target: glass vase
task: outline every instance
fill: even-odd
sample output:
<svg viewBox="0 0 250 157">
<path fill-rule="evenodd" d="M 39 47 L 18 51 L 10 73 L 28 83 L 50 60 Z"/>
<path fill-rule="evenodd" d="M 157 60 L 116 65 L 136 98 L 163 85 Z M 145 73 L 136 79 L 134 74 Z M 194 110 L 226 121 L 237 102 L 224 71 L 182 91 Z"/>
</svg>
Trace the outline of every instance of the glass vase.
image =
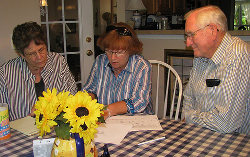
<svg viewBox="0 0 250 157">
<path fill-rule="evenodd" d="M 78 136 L 80 135 L 76 134 L 75 133 L 74 137 L 69 139 L 70 140 L 65 140 L 61 138 L 56 137 L 52 148 L 51 157 L 63 157 L 61 156 L 68 157 L 85 157 L 83 156 L 90 157 L 97 157 L 98 155 L 97 150 L 95 146 L 94 142 L 92 142 L 88 144 L 84 144 L 83 139 Z"/>
</svg>

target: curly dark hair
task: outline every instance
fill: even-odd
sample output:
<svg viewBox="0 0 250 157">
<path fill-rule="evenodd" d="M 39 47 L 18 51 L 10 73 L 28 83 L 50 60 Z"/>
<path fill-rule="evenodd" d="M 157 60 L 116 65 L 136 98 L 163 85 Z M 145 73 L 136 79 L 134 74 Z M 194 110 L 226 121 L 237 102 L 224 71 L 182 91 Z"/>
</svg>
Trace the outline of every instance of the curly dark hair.
<svg viewBox="0 0 250 157">
<path fill-rule="evenodd" d="M 35 22 L 27 22 L 16 26 L 13 31 L 12 41 L 16 51 L 21 54 L 24 55 L 24 49 L 28 47 L 31 41 L 34 41 L 36 45 L 44 44 L 47 46 L 46 38 L 44 33 L 40 25 L 39 25 Z"/>
</svg>

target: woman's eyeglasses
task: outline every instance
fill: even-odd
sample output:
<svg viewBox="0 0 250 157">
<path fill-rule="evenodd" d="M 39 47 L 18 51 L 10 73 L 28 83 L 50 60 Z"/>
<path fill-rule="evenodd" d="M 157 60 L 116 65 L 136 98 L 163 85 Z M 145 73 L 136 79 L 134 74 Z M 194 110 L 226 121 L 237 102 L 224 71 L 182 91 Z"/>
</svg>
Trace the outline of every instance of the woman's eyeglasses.
<svg viewBox="0 0 250 157">
<path fill-rule="evenodd" d="M 110 56 L 113 54 L 114 54 L 118 57 L 124 55 L 126 52 L 126 50 L 105 50 L 105 53 Z"/>
<path fill-rule="evenodd" d="M 24 53 L 24 55 L 31 58 L 35 58 L 38 54 L 39 53 L 41 55 L 45 54 L 46 52 L 47 54 L 47 48 L 48 47 L 44 46 L 37 51 L 36 52 Z"/>
<path fill-rule="evenodd" d="M 109 26 L 107 26 L 106 29 L 106 33 L 107 33 L 113 30 L 116 30 L 117 33 L 122 36 L 132 36 L 132 33 L 129 31 L 130 30 L 125 27 L 118 27 L 111 25 Z"/>
</svg>

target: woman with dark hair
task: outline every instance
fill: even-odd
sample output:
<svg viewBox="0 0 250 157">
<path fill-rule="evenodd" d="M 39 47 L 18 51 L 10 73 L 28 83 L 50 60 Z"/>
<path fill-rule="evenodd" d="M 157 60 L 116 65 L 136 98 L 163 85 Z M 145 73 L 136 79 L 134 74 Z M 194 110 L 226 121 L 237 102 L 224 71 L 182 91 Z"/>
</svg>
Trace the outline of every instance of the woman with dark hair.
<svg viewBox="0 0 250 157">
<path fill-rule="evenodd" d="M 15 49 L 20 57 L 15 58 L 4 64 L 0 68 L 0 103 L 7 103 L 9 106 L 9 110 L 10 120 L 20 119 L 29 115 L 34 116 L 34 106 L 39 96 L 42 96 L 43 91 L 46 91 L 48 87 L 51 91 L 54 87 L 60 92 L 64 90 L 69 91 L 74 95 L 77 91 L 76 84 L 72 75 L 70 71 L 67 63 L 64 57 L 54 52 L 48 52 L 47 47 L 45 35 L 40 25 L 35 22 L 27 22 L 16 26 L 13 31 L 12 41 Z"/>
<path fill-rule="evenodd" d="M 105 53 L 98 56 L 93 66 L 89 77 L 86 83 L 82 89 L 85 90 L 91 95 L 93 99 L 96 98 L 98 102 L 107 105 L 107 110 L 104 111 L 104 115 L 105 119 L 111 116 L 128 113 L 132 114 L 139 113 L 143 113 L 152 114 L 151 91 L 151 70 L 150 63 L 141 56 L 139 55 L 142 51 L 142 45 L 133 29 L 128 25 L 124 23 L 118 23 L 107 27 L 106 32 L 98 39 L 97 44 Z"/>
</svg>

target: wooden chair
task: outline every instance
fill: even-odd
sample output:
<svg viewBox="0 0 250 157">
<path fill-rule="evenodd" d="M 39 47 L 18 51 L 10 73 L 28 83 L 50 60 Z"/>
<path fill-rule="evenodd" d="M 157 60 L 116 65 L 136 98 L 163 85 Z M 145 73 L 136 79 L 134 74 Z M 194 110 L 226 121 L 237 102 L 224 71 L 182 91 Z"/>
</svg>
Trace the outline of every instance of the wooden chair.
<svg viewBox="0 0 250 157">
<path fill-rule="evenodd" d="M 151 64 L 152 68 L 152 94 L 153 102 L 155 110 L 154 109 L 155 113 L 159 118 L 159 111 L 163 112 L 163 114 L 161 118 L 166 118 L 167 110 L 170 108 L 169 119 L 173 119 L 178 120 L 179 117 L 180 107 L 182 96 L 182 82 L 177 72 L 168 64 L 161 61 L 153 60 L 148 60 Z M 162 109 L 162 104 L 164 104 L 163 109 L 159 110 L 160 104 Z M 160 97 L 162 98 L 162 102 L 159 101 Z M 169 104 L 170 106 L 169 108 L 168 106 Z M 156 82 L 156 87 L 155 85 Z M 155 100 L 154 98 L 155 95 Z"/>
</svg>

